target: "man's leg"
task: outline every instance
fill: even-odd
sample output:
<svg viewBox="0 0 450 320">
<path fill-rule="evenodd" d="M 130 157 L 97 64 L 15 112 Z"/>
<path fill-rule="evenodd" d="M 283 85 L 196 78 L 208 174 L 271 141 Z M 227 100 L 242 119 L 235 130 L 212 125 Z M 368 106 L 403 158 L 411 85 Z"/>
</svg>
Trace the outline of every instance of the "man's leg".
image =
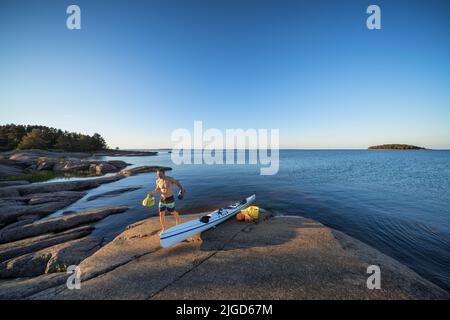
<svg viewBox="0 0 450 320">
<path fill-rule="evenodd" d="M 178 211 L 175 210 L 171 213 L 174 215 L 175 219 L 175 222 L 177 226 L 180 222 L 180 219 Z"/>
<path fill-rule="evenodd" d="M 160 222 L 162 229 L 161 233 L 162 232 L 166 229 L 166 227 L 165 210 L 164 208 L 164 210 L 160 210 L 159 212 L 160 218 Z"/>
<path fill-rule="evenodd" d="M 171 203 L 166 204 L 167 211 L 175 217 L 175 222 L 177 226 L 180 222 L 179 214 L 175 207 L 175 202 L 171 202 Z"/>
</svg>

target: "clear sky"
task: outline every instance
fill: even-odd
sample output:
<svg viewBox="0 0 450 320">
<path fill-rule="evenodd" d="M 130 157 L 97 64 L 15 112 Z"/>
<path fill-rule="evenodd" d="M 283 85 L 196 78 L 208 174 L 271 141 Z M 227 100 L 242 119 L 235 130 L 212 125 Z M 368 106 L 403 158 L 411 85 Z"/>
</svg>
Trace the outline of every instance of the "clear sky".
<svg viewBox="0 0 450 320">
<path fill-rule="evenodd" d="M 408 143 L 434 148 L 450 148 L 450 1 L 299 1 L 229 0 L 91 1 L 73 0 L 38 1 L 0 0 L 0 123 L 41 124 L 78 132 L 102 134 L 111 147 L 132 148 L 171 147 L 170 134 L 176 128 L 193 129 L 193 120 L 202 120 L 206 128 L 279 128 L 282 148 L 365 148 L 369 145 L 387 143 Z M 377 3 L 382 9 L 382 29 L 373 31 L 366 29 L 366 7 Z M 81 7 L 82 30 L 67 30 L 66 25 L 66 7 L 74 3 Z"/>
</svg>

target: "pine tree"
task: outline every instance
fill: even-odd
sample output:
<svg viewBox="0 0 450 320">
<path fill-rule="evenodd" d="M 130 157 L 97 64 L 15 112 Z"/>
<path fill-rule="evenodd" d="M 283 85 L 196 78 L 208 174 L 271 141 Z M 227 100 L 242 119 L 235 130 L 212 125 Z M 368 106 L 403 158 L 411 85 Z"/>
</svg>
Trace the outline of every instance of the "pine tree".
<svg viewBox="0 0 450 320">
<path fill-rule="evenodd" d="M 43 138 L 42 133 L 40 129 L 34 129 L 29 133 L 23 137 L 17 148 L 20 149 L 44 149 L 48 146 L 48 142 Z"/>
</svg>

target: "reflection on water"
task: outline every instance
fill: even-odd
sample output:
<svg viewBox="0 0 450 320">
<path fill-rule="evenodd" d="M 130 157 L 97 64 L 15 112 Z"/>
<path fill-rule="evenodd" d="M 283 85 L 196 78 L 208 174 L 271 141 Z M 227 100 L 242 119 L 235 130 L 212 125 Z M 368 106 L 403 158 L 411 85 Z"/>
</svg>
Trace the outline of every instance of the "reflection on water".
<svg viewBox="0 0 450 320">
<path fill-rule="evenodd" d="M 400 151 L 284 150 L 280 152 L 280 172 L 273 176 L 261 176 L 258 165 L 173 165 L 168 152 L 162 152 L 159 156 L 114 158 L 131 163 L 135 166 L 144 165 L 167 165 L 175 169 L 169 174 L 180 180 L 187 190 L 186 198 L 176 204 L 182 213 L 190 213 L 224 206 L 256 192 L 258 205 L 279 213 L 310 217 L 359 239 L 394 257 L 441 286 L 450 290 L 450 192 L 450 151 Z M 156 207 L 145 208 L 140 205 L 146 193 L 154 187 L 154 174 L 150 173 L 127 178 L 90 191 L 88 196 L 120 188 L 139 186 L 141 189 L 111 198 L 102 198 L 89 202 L 83 199 L 63 210 L 79 210 L 110 205 L 126 205 L 131 209 L 124 214 L 109 217 L 99 223 L 97 232 L 110 237 L 119 232 L 128 224 L 157 213 Z"/>
</svg>

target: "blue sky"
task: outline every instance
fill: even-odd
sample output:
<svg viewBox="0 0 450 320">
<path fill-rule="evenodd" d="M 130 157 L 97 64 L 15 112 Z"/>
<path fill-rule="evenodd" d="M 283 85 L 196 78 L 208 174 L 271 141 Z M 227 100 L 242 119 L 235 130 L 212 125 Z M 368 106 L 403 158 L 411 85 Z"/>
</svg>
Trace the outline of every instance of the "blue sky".
<svg viewBox="0 0 450 320">
<path fill-rule="evenodd" d="M 279 128 L 282 148 L 365 148 L 370 145 L 385 143 L 407 143 L 436 148 L 450 148 L 450 1 L 281 1 L 239 0 L 83 1 L 0 1 L 0 123 L 42 124 L 72 131 L 102 134 L 111 147 L 132 148 L 171 147 L 170 134 L 176 128 L 193 129 L 193 120 L 203 120 L 205 128 Z M 366 29 L 366 7 L 377 3 L 382 9 L 382 29 L 373 31 Z M 82 30 L 66 29 L 66 7 L 74 3 L 81 7 Z"/>
</svg>

